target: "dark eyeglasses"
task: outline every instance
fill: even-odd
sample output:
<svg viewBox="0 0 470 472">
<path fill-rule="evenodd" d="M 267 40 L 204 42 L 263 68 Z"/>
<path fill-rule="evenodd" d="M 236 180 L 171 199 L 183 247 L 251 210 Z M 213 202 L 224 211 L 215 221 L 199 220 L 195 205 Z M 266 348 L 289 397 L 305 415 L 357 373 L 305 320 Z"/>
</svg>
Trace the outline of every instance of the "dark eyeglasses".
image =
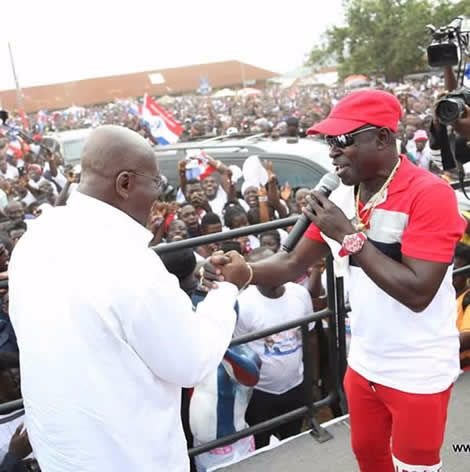
<svg viewBox="0 0 470 472">
<path fill-rule="evenodd" d="M 325 138 L 326 142 L 330 148 L 335 147 L 343 149 L 354 144 L 354 136 L 363 132 L 373 130 L 380 129 L 371 126 L 349 133 L 336 136 L 326 136 Z"/>
<path fill-rule="evenodd" d="M 159 176 L 155 177 L 145 174 L 130 170 L 128 172 L 138 176 L 146 177 L 150 179 L 155 183 L 158 188 L 161 188 L 163 185 L 163 179 Z"/>
</svg>

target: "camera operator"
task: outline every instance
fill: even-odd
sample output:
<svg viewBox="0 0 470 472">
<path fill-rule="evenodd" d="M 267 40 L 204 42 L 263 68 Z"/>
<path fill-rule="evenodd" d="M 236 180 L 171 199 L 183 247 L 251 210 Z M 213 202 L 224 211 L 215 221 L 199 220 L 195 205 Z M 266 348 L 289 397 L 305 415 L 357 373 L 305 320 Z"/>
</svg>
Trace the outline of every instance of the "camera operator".
<svg viewBox="0 0 470 472">
<path fill-rule="evenodd" d="M 462 137 L 467 138 L 465 139 L 470 139 L 470 108 L 469 106 L 465 106 L 465 116 L 459 119 L 455 122 L 454 127 L 458 134 Z"/>
<path fill-rule="evenodd" d="M 441 154 L 442 166 L 445 171 L 454 169 L 458 171 L 459 179 L 463 187 L 465 173 L 463 165 L 470 160 L 470 148 L 467 143 L 470 136 L 470 89 L 464 86 L 465 66 L 465 59 L 469 54 L 470 32 L 467 19 L 459 15 L 450 24 L 437 29 L 431 25 L 427 26 L 432 35 L 432 42 L 427 50 L 428 62 L 431 67 L 442 67 L 444 72 L 444 80 L 447 91 L 445 95 L 441 96 L 435 104 L 435 116 L 431 126 L 431 149 L 440 150 Z M 455 76 L 453 67 L 456 66 L 457 76 Z"/>
<path fill-rule="evenodd" d="M 465 110 L 462 117 L 457 119 L 453 124 L 455 130 L 461 137 L 465 138 L 470 139 L 470 107 L 465 103 Z M 458 83 L 452 66 L 444 66 L 444 81 L 446 90 L 452 91 L 458 88 Z"/>
</svg>

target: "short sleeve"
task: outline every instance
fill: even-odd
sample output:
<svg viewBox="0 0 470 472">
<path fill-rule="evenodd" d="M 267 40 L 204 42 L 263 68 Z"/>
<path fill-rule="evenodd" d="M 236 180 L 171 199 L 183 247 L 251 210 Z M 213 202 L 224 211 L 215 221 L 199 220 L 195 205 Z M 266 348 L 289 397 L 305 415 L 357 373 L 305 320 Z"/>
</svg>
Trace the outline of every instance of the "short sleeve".
<svg viewBox="0 0 470 472">
<path fill-rule="evenodd" d="M 320 229 L 312 223 L 307 229 L 307 230 L 304 234 L 304 236 L 311 240 L 318 241 L 324 243 L 325 241 L 322 235 L 321 234 Z"/>
<path fill-rule="evenodd" d="M 314 312 L 313 304 L 310 292 L 304 287 L 299 285 L 297 285 L 297 290 L 298 288 L 304 307 L 304 316 L 306 317 L 311 316 Z M 310 332 L 311 331 L 315 328 L 316 322 L 317 321 L 313 321 L 308 324 L 308 328 Z"/>
<path fill-rule="evenodd" d="M 466 222 L 459 213 L 454 190 L 444 182 L 437 182 L 433 185 L 426 187 L 418 193 L 410 207 L 409 220 L 402 239 L 402 254 L 408 257 L 434 262 L 451 263 L 453 259 L 456 244 L 460 239 L 466 228 Z"/>
<path fill-rule="evenodd" d="M 238 315 L 234 333 L 234 338 L 263 328 L 262 324 L 258 322 L 256 315 L 256 311 L 253 306 L 252 297 L 254 290 L 257 290 L 255 286 L 250 286 L 240 294 L 237 301 L 238 303 Z"/>
</svg>

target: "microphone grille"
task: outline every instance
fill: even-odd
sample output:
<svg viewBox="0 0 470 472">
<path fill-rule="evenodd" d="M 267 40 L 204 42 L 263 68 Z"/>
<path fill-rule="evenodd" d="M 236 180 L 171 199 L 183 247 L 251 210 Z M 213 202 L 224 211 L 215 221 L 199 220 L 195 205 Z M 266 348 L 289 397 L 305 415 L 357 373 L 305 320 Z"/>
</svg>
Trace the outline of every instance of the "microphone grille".
<svg viewBox="0 0 470 472">
<path fill-rule="evenodd" d="M 333 173 L 326 173 L 320 180 L 315 189 L 318 190 L 324 189 L 329 191 L 330 193 L 338 188 L 340 184 L 340 180 L 337 174 Z"/>
</svg>

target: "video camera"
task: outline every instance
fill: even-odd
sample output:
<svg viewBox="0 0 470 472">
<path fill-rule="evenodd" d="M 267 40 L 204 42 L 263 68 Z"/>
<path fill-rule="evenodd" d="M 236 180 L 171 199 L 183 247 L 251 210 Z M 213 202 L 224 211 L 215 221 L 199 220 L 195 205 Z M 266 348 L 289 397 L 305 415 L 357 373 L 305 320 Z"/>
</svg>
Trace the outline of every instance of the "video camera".
<svg viewBox="0 0 470 472">
<path fill-rule="evenodd" d="M 456 134 L 452 127 L 456 120 L 465 116 L 466 106 L 470 106 L 470 89 L 464 86 L 464 80 L 466 57 L 470 56 L 469 46 L 470 42 L 470 20 L 460 15 L 449 24 L 437 29 L 431 25 L 426 26 L 432 36 L 432 41 L 427 50 L 428 62 L 431 67 L 457 67 L 456 88 L 440 98 L 435 105 L 435 114 L 437 119 L 431 123 L 431 131 L 430 145 L 431 149 L 440 151 L 443 170 L 450 170 L 457 169 L 461 188 L 467 199 L 464 182 L 465 172 L 462 165 L 470 160 L 470 149 L 467 145 L 467 139 Z"/>
<path fill-rule="evenodd" d="M 461 84 L 458 89 L 448 93 L 436 102 L 436 115 L 441 124 L 445 125 L 449 125 L 465 115 L 465 105 L 470 106 L 470 89 L 463 86 L 465 63 L 465 56 L 470 56 L 469 46 L 470 38 L 470 20 L 460 15 L 448 25 L 436 29 L 433 25 L 427 25 L 427 29 L 431 32 L 432 38 L 432 42 L 427 49 L 428 62 L 431 67 L 457 66 L 457 83 Z"/>
</svg>

